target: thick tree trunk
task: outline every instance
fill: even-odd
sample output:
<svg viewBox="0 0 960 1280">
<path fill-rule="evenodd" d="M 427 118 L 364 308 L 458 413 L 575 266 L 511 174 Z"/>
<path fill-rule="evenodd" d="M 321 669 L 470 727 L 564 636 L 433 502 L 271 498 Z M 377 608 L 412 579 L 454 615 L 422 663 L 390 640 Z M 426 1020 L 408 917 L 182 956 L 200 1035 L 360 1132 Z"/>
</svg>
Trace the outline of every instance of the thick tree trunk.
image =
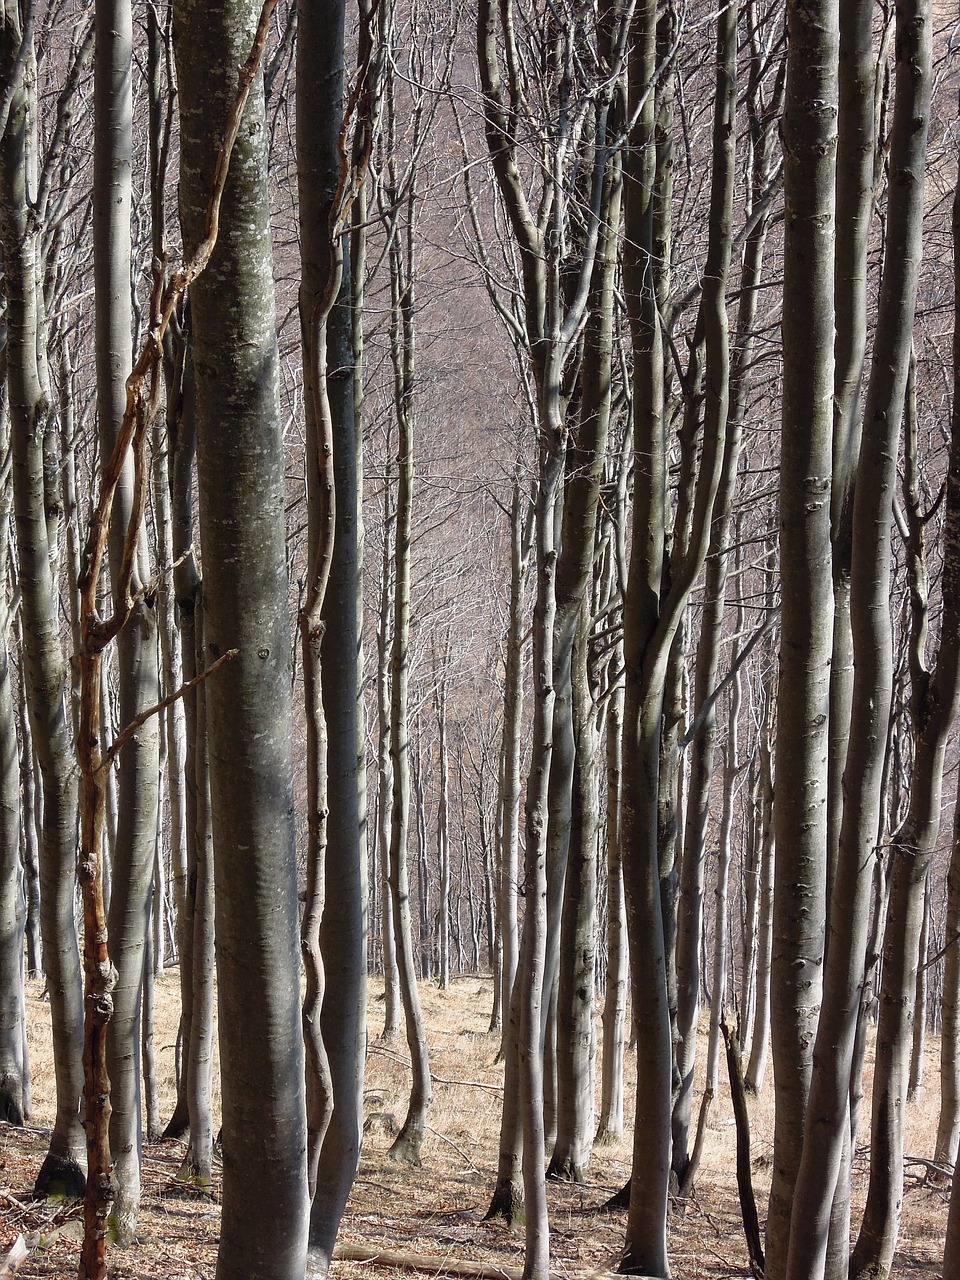
<svg viewBox="0 0 960 1280">
<path fill-rule="evenodd" d="M 293 823 L 291 662 L 284 535 L 284 462 L 278 410 L 277 361 L 262 83 L 257 76 L 244 113 L 220 210 L 220 235 L 208 268 L 191 288 L 195 365 L 201 535 L 204 561 L 204 650 L 208 660 L 239 651 L 206 685 L 217 910 L 217 964 L 222 1075 L 224 1179 L 217 1280 L 302 1280 L 307 1243 L 306 1142 L 303 1045 L 300 1022 L 295 840 Z M 213 183 L 215 146 L 236 91 L 236 70 L 250 52 L 259 9 L 247 0 L 232 0 L 214 9 L 195 0 L 176 0 L 174 30 L 181 112 L 181 213 L 188 252 L 197 245 Z"/>
</svg>

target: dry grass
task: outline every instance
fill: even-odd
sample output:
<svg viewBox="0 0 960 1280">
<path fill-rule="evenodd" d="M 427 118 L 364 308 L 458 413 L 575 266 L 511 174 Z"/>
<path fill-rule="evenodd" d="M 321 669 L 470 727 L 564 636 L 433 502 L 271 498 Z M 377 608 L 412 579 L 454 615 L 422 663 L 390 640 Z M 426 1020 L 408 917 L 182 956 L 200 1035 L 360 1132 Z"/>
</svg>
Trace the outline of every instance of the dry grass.
<svg viewBox="0 0 960 1280">
<path fill-rule="evenodd" d="M 522 1264 L 522 1237 L 483 1220 L 493 1185 L 499 1127 L 501 1070 L 495 1062 L 499 1038 L 489 1035 L 490 980 L 466 977 L 444 994 L 431 983 L 420 988 L 430 1037 L 432 1068 L 437 1080 L 421 1171 L 396 1166 L 385 1159 L 391 1138 L 376 1119 L 366 1133 L 359 1176 L 343 1223 L 344 1241 L 511 1266 Z M 21 1130 L 0 1126 L 0 1249 L 5 1250 L 19 1234 L 50 1237 L 16 1273 L 23 1277 L 63 1277 L 76 1274 L 76 1225 L 61 1207 L 33 1203 L 28 1195 L 45 1150 L 52 1116 L 53 1084 L 48 1011 L 34 986 L 29 997 L 34 1099 L 34 1123 Z M 204 1280 L 214 1275 L 219 1214 L 216 1203 L 184 1195 L 175 1182 L 184 1144 L 160 1142 L 145 1149 L 143 1205 L 137 1246 L 111 1254 L 111 1274 L 118 1280 Z M 712 1114 L 696 1194 L 671 1224 L 671 1258 L 677 1280 L 748 1276 L 734 1175 L 734 1131 L 728 1098 L 722 1095 Z M 561 1275 L 576 1276 L 615 1269 L 623 1237 L 623 1215 L 598 1214 L 597 1207 L 627 1180 L 630 1167 L 629 1140 L 596 1150 L 586 1185 L 550 1185 L 553 1267 Z M 939 1274 L 946 1214 L 946 1191 L 922 1182 L 922 1169 L 909 1167 L 896 1275 L 912 1280 Z M 408 1084 L 405 1044 L 383 1045 L 376 1040 L 383 1022 L 379 986 L 371 985 L 365 1111 L 404 1117 Z M 156 1046 L 164 1117 L 172 1109 L 178 974 L 174 969 L 159 980 Z M 928 1050 L 927 1092 L 909 1116 L 908 1153 L 924 1157 L 932 1151 L 937 1118 L 936 1043 Z M 762 1212 L 768 1187 L 772 1137 L 772 1082 L 768 1080 L 763 1096 L 753 1104 L 754 1160 L 758 1199 Z M 351 1280 L 378 1270 L 375 1264 L 337 1262 L 335 1275 Z M 866 1155 L 856 1159 L 861 1196 L 866 1174 Z"/>
</svg>

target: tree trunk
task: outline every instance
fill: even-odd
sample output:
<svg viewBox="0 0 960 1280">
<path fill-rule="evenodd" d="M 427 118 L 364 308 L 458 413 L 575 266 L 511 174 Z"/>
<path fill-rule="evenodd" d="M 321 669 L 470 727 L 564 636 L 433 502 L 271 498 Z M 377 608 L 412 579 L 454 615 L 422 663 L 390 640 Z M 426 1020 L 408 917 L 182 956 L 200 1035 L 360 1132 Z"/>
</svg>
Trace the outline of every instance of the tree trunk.
<svg viewBox="0 0 960 1280">
<path fill-rule="evenodd" d="M 32 737 L 39 764 L 43 794 L 43 821 L 40 851 L 41 924 L 44 969 L 50 995 L 58 1108 L 49 1150 L 36 1180 L 36 1193 L 75 1196 L 83 1192 L 84 1137 L 80 1121 L 82 1024 L 83 1016 L 80 962 L 74 913 L 77 824 L 77 783 L 72 746 L 72 728 L 66 703 L 68 672 L 60 646 L 59 602 L 51 570 L 49 537 L 44 505 L 43 424 L 49 406 L 38 366 L 40 292 L 37 231 L 28 220 L 26 184 L 29 141 L 28 117 L 36 107 L 23 74 L 14 90 L 0 151 L 3 250 L 8 334 L 7 361 L 13 466 L 14 502 L 23 621 L 23 645 Z M 22 35 L 17 4 L 7 0 L 0 56 L 8 85 Z"/>
<path fill-rule="evenodd" d="M 780 546 L 782 593 L 782 632 L 777 711 L 775 810 L 776 863 L 771 981 L 777 995 L 772 1018 L 776 1097 L 773 1177 L 767 1219 L 767 1275 L 773 1280 L 785 1276 L 794 1188 L 800 1163 L 822 977 L 826 879 L 828 718 L 833 606 L 831 583 L 830 516 L 834 318 L 835 165 L 838 61 L 838 7 L 834 0 L 820 0 L 813 6 L 788 2 L 787 82 L 782 131 L 785 160 L 785 224 L 782 340 L 784 349 L 780 498 Z"/>
<path fill-rule="evenodd" d="M 189 1124 L 189 1141 L 177 1178 L 207 1195 L 212 1192 L 213 1157 L 212 1078 L 214 1026 L 215 912 L 214 860 L 205 690 L 202 686 L 195 690 L 195 741 L 193 750 L 195 807 L 192 857 L 189 877 L 187 921 L 192 934 L 189 941 L 190 971 L 192 976 L 189 1035 L 185 1046 L 184 1067 Z M 203 660 L 203 593 L 201 588 L 193 597 L 192 624 L 197 650 L 191 667 L 195 672 Z"/>
<path fill-rule="evenodd" d="M 748 1063 L 744 1083 L 748 1093 L 758 1096 L 762 1088 L 767 1060 L 771 1015 L 771 999 L 770 982 L 772 951 L 772 926 L 774 881 L 773 783 L 771 755 L 769 742 L 770 726 L 764 724 L 760 746 L 763 803 L 761 808 L 762 818 L 759 859 L 759 898 L 756 990 L 752 1036 Z"/>
<path fill-rule="evenodd" d="M 850 589 L 850 611 L 855 669 L 844 782 L 844 806 L 832 892 L 845 908 L 830 919 L 823 992 L 802 1157 L 796 1183 L 787 1274 L 790 1280 L 815 1280 L 824 1273 L 829 1227 L 845 1140 L 849 1133 L 848 1105 L 854 1044 L 865 965 L 870 913 L 872 854 L 879 836 L 886 742 L 893 687 L 892 622 L 890 612 L 891 541 L 890 531 L 900 428 L 911 346 L 922 233 L 923 177 L 930 89 L 928 48 L 923 47 L 922 25 L 904 4 L 898 11 L 898 76 L 890 161 L 900 178 L 891 191 L 882 291 L 855 488 Z M 847 1235 L 837 1246 L 846 1254 Z"/>
<path fill-rule="evenodd" d="M 938 835 L 944 754 L 960 697 L 960 471 L 960 403 L 955 392 L 960 384 L 960 341 L 954 332 L 954 403 L 946 485 L 942 630 L 933 670 L 926 668 L 927 595 L 917 465 L 917 417 L 913 378 L 908 379 L 905 409 L 904 487 L 906 498 L 908 568 L 912 614 L 909 647 L 911 682 L 910 718 L 914 744 L 908 811 L 892 842 L 892 872 L 883 954 L 872 1107 L 870 1177 L 865 1210 L 849 1273 L 854 1280 L 889 1275 L 899 1226 L 903 1186 L 903 1126 L 913 1014 L 915 1009 L 919 942 L 926 877 Z M 910 12 L 911 35 L 904 31 L 903 54 L 908 57 L 912 43 L 919 77 L 929 77 L 930 13 L 925 9 Z M 955 198 L 953 212 L 955 306 L 960 302 L 960 202 Z"/>
<path fill-rule="evenodd" d="M 284 536 L 284 462 L 278 410 L 277 355 L 262 84 L 259 74 L 248 99 L 220 209 L 221 233 L 208 268 L 191 288 L 195 359 L 200 516 L 204 566 L 204 653 L 213 660 L 236 648 L 238 655 L 206 683 L 217 910 L 217 964 L 222 1075 L 224 1176 L 217 1280 L 302 1280 L 307 1243 L 306 1146 L 303 1045 L 300 1025 L 295 841 L 293 824 L 291 663 Z M 181 212 L 187 249 L 197 245 L 212 187 L 216 142 L 236 92 L 237 70 L 250 51 L 259 8 L 245 0 L 232 0 L 214 9 L 195 0 L 176 0 L 174 30 L 181 112 Z"/>
<path fill-rule="evenodd" d="M 930 876 L 929 869 L 924 895 L 923 919 L 919 943 L 919 960 L 915 1007 L 913 1022 L 910 1064 L 908 1077 L 907 1098 L 909 1104 L 916 1104 L 920 1098 L 923 1087 L 927 1021 L 927 999 L 929 966 L 928 962 L 930 926 Z"/>
<path fill-rule="evenodd" d="M 510 518 L 510 562 L 511 566 L 509 611 L 504 660 L 503 727 L 500 768 L 499 811 L 498 909 L 502 944 L 501 970 L 498 976 L 501 992 L 501 1007 L 505 1010 L 504 1033 L 498 1057 L 507 1061 L 507 1041 L 511 1002 L 518 961 L 518 876 L 519 820 L 521 793 L 521 730 L 523 714 L 523 636 L 525 624 L 524 597 L 530 550 L 531 513 L 516 472 L 514 477 Z"/>
<path fill-rule="evenodd" d="M 947 906 L 946 913 L 940 1061 L 940 1109 L 934 1156 L 935 1163 L 956 1164 L 960 1142 L 960 791 L 959 789 L 954 810 L 953 839 L 947 882 Z"/>
<path fill-rule="evenodd" d="M 156 844 L 159 771 L 159 720 L 152 716 L 122 750 L 119 761 L 117 826 L 108 916 L 110 957 L 117 971 L 113 1015 L 108 1028 L 108 1069 L 111 1081 L 111 1148 L 118 1185 L 113 1222 L 120 1245 L 132 1243 L 139 1208 L 141 1147 L 140 1044 L 141 993 Z M 102 464 L 106 466 L 119 432 L 126 405 L 126 379 L 132 367 L 130 228 L 132 188 L 132 17 L 130 0 L 97 0 L 94 93 L 95 128 L 93 206 L 98 418 Z M 142 538 L 132 588 L 138 605 L 117 639 L 120 730 L 160 700 L 155 595 L 143 589 L 152 575 Z M 110 538 L 111 580 L 116 591 L 133 500 L 133 462 L 129 459 L 115 497 Z"/>
<path fill-rule="evenodd" d="M 29 1064 L 25 1058 L 24 951 L 25 903 L 21 887 L 20 864 L 20 784 L 18 747 L 7 637 L 10 619 L 6 583 L 9 554 L 9 532 L 12 497 L 9 476 L 0 485 L 0 581 L 4 584 L 0 589 L 0 1121 L 20 1126 L 26 1117 Z M 6 389 L 0 390 L 0 444 L 5 455 L 9 446 L 9 427 L 6 410 Z"/>
<path fill-rule="evenodd" d="M 419 1165 L 427 1116 L 433 1095 L 424 1022 L 419 997 L 413 952 L 407 867 L 411 773 L 409 725 L 409 651 L 411 595 L 411 569 L 415 347 L 415 307 L 413 259 L 415 193 L 410 190 L 405 220 L 395 227 L 391 247 L 391 351 L 394 370 L 395 410 L 399 434 L 393 637 L 391 664 L 391 729 L 390 750 L 393 778 L 390 853 L 390 876 L 400 987 L 413 1075 L 406 1119 L 388 1154 L 391 1159 Z M 426 895 L 421 884 L 420 906 L 422 914 Z"/>
<path fill-rule="evenodd" d="M 595 1129 L 595 1004 L 597 865 L 599 822 L 599 747 L 596 710 L 588 676 L 588 651 L 591 623 L 590 600 L 583 600 L 572 662 L 571 680 L 576 754 L 572 792 L 571 833 L 562 918 L 557 1030 L 558 1038 L 558 1090 L 557 1135 L 547 1176 L 578 1182 L 583 1181 L 593 1142 Z"/>
<path fill-rule="evenodd" d="M 624 1088 L 623 1073 L 626 1043 L 626 1022 L 628 987 L 628 961 L 620 827 L 623 691 L 620 684 L 611 691 L 607 708 L 606 741 L 607 823 L 605 839 L 607 866 L 607 948 L 606 987 L 601 1018 L 603 1031 L 600 1116 L 596 1140 L 598 1144 L 620 1140 L 624 1131 Z"/>
</svg>

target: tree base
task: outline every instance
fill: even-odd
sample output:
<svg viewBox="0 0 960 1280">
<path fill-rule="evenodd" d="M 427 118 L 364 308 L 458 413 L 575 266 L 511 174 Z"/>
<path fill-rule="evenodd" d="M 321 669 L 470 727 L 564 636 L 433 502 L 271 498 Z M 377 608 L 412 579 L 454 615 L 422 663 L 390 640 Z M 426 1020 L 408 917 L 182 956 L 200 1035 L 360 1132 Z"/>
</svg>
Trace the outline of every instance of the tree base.
<svg viewBox="0 0 960 1280">
<path fill-rule="evenodd" d="M 178 1140 L 184 1137 L 189 1129 L 189 1115 L 186 1103 L 182 1104 L 178 1101 L 173 1114 L 165 1129 L 161 1132 L 161 1140 Z"/>
<path fill-rule="evenodd" d="M 22 1091 L 11 1085 L 2 1084 L 0 1088 L 0 1122 L 6 1123 L 16 1127 L 21 1127 L 25 1121 L 22 1108 Z"/>
<path fill-rule="evenodd" d="M 609 1213 L 628 1210 L 630 1202 L 631 1184 L 632 1180 L 628 1180 L 626 1184 L 605 1202 L 599 1206 L 598 1212 Z"/>
<path fill-rule="evenodd" d="M 525 1224 L 525 1211 L 522 1191 L 517 1183 L 508 1178 L 499 1181 L 495 1189 L 488 1209 L 484 1217 L 484 1221 L 501 1220 L 512 1230 L 518 1229 Z"/>
<path fill-rule="evenodd" d="M 424 1132 L 406 1123 L 387 1152 L 387 1159 L 397 1163 L 405 1163 L 417 1168 L 422 1166 L 421 1151 Z"/>
<path fill-rule="evenodd" d="M 49 1152 L 38 1173 L 34 1186 L 34 1197 L 39 1199 L 76 1200 L 83 1198 L 86 1188 L 86 1175 L 78 1161 L 71 1157 Z"/>
<path fill-rule="evenodd" d="M 547 1179 L 554 1181 L 577 1184 L 582 1184 L 585 1180 L 585 1173 L 583 1168 L 576 1165 L 571 1157 L 567 1156 L 562 1158 L 552 1157 L 549 1163 L 546 1175 Z"/>
</svg>

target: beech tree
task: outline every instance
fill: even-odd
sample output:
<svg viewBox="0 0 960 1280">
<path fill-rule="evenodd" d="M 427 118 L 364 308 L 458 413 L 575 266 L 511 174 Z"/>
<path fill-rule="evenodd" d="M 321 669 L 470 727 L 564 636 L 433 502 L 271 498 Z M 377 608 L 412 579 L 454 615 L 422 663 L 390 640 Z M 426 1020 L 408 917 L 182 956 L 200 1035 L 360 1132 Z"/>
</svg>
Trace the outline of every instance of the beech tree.
<svg viewBox="0 0 960 1280">
<path fill-rule="evenodd" d="M 291 664 L 284 537 L 284 471 L 278 410 L 277 345 L 269 226 L 262 76 L 257 76 L 244 112 L 219 213 L 220 234 L 208 268 L 191 287 L 201 531 L 204 565 L 204 655 L 209 662 L 236 648 L 238 655 L 207 682 L 206 694 L 217 908 L 217 957 L 222 1075 L 224 1174 L 222 1225 L 217 1272 L 219 1280 L 256 1276 L 292 1280 L 303 1275 L 308 1223 L 304 1064 L 299 1004 L 296 869 L 293 818 Z M 191 253 L 202 235 L 217 157 L 216 147 L 236 93 L 236 67 L 244 65 L 254 40 L 259 8 L 243 0 L 217 7 L 178 0 L 174 7 L 174 34 L 181 112 L 181 217 L 186 252 Z"/>
<path fill-rule="evenodd" d="M 12 452 L 14 508 L 23 621 L 23 648 L 32 738 L 39 766 L 43 803 L 40 845 L 41 930 L 44 968 L 49 986 L 55 1053 L 57 1113 L 47 1157 L 36 1179 L 37 1194 L 79 1195 L 84 1190 L 84 1141 L 80 1117 L 82 1020 L 81 970 L 74 911 L 77 822 L 77 783 L 69 706 L 69 673 L 61 647 L 57 590 L 51 563 L 57 520 L 47 521 L 44 476 L 44 434 L 51 398 L 40 353 L 43 315 L 41 236 L 47 186 L 34 189 L 29 175 L 36 172 L 35 140 L 30 128 L 37 102 L 32 23 L 24 23 L 17 0 L 6 3 L 0 37 L 6 115 L 0 151 L 0 232 L 2 236 L 8 336 L 6 357 Z M 67 90 L 73 90 L 90 47 L 84 40 L 75 48 Z"/>
</svg>

